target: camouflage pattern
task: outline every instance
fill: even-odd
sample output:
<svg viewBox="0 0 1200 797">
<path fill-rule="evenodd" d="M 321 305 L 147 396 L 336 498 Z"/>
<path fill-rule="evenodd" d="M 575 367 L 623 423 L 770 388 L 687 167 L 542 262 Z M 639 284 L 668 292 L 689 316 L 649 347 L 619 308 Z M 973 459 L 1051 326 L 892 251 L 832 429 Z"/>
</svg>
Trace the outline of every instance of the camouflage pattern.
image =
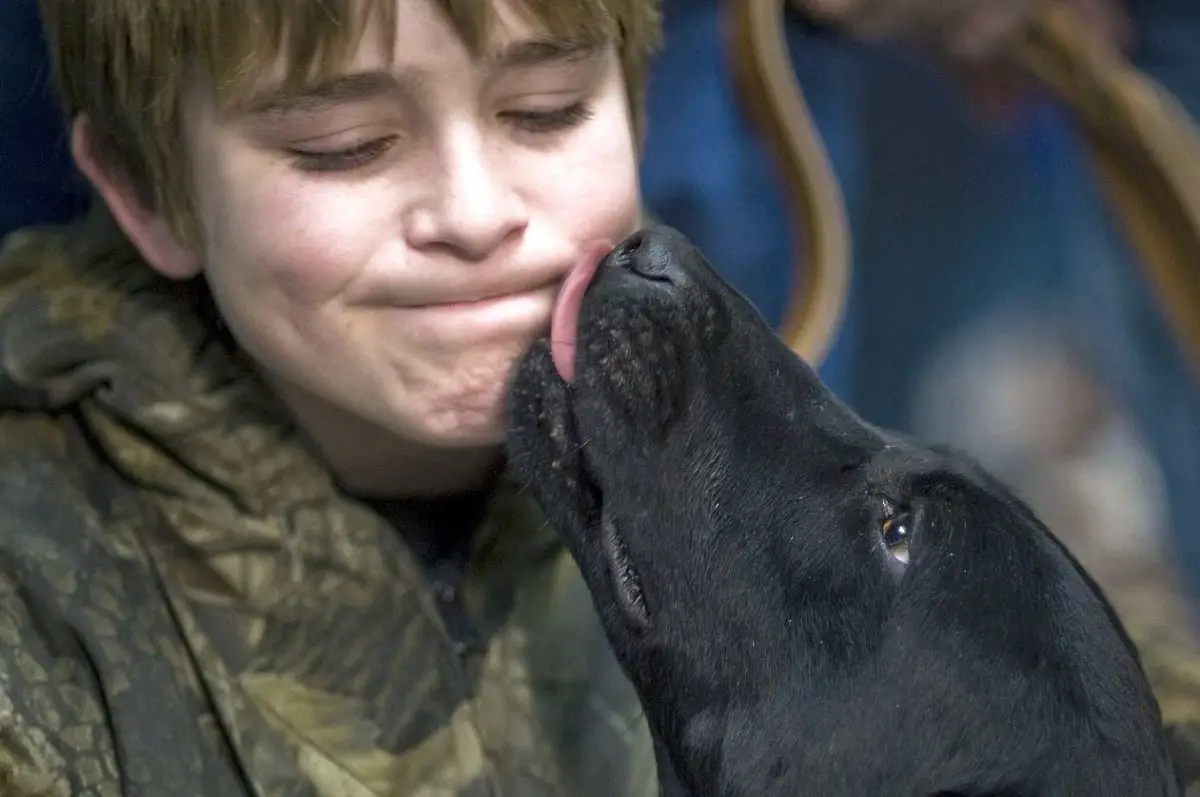
<svg viewBox="0 0 1200 797">
<path fill-rule="evenodd" d="M 196 297 L 188 287 L 164 282 L 139 262 L 102 213 L 77 227 L 24 232 L 9 238 L 0 254 L 0 793 L 6 797 L 150 795 L 332 797 L 473 795 L 647 797 L 658 793 L 652 749 L 635 696 L 611 655 L 578 571 L 529 501 L 502 487 L 476 537 L 461 589 L 455 594 L 481 641 L 469 645 L 449 633 L 430 581 L 400 536 L 372 511 L 342 495 L 247 365 L 200 323 Z"/>
<path fill-rule="evenodd" d="M 7 797 L 265 795 L 285 797 L 468 796 L 650 797 L 658 792 L 652 748 L 635 696 L 610 654 L 581 578 L 534 507 L 509 487 L 500 490 L 475 540 L 464 583 L 456 596 L 480 637 L 477 645 L 450 634 L 431 583 L 397 533 L 366 507 L 342 495 L 248 366 L 201 322 L 198 298 L 188 287 L 159 280 L 135 256 L 102 212 L 76 227 L 25 232 L 9 237 L 0 253 L 0 795 Z M 1200 784 L 1200 660 L 1188 632 L 1137 613 L 1125 613 L 1185 765 Z"/>
</svg>

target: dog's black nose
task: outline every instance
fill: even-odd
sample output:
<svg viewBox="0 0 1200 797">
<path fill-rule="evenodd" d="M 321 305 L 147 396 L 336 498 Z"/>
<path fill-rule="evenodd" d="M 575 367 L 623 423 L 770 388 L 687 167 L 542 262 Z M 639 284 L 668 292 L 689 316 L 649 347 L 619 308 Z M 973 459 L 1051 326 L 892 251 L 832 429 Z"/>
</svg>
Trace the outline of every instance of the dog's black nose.
<svg viewBox="0 0 1200 797">
<path fill-rule="evenodd" d="M 611 256 L 613 263 L 645 279 L 677 285 L 682 284 L 684 276 L 678 251 L 678 242 L 673 239 L 678 236 L 673 231 L 656 228 L 646 228 L 633 234 L 620 243 L 614 250 Z"/>
</svg>

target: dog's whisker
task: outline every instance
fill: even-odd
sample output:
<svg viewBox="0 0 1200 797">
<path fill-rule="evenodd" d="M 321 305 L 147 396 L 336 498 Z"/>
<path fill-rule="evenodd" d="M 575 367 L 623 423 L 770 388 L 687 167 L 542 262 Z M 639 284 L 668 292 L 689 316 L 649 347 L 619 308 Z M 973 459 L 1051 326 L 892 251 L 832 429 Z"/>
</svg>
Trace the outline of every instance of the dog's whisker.
<svg viewBox="0 0 1200 797">
<path fill-rule="evenodd" d="M 592 437 L 590 436 L 578 442 L 572 449 L 568 452 L 573 455 L 580 453 L 592 441 Z M 513 497 L 520 497 L 527 493 L 532 487 L 532 483 L 525 483 L 519 485 L 513 493 Z"/>
</svg>

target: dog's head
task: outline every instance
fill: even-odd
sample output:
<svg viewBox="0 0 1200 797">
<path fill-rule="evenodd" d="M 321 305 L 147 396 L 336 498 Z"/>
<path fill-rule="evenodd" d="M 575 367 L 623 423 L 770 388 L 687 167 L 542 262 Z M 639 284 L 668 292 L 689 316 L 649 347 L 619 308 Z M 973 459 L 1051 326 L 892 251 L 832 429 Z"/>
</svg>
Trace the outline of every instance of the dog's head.
<svg viewBox="0 0 1200 797">
<path fill-rule="evenodd" d="M 680 779 L 695 794 L 738 794 L 911 795 L 1170 794 L 1171 769 L 1163 751 L 1157 709 L 1129 644 L 1100 594 L 1059 544 L 1018 500 L 961 456 L 912 444 L 864 423 L 837 399 L 683 236 L 656 226 L 635 234 L 609 253 L 558 310 L 550 341 L 538 342 L 519 365 L 511 393 L 509 453 L 512 471 L 534 494 L 581 568 L 614 650 L 643 701 L 651 727 Z"/>
</svg>

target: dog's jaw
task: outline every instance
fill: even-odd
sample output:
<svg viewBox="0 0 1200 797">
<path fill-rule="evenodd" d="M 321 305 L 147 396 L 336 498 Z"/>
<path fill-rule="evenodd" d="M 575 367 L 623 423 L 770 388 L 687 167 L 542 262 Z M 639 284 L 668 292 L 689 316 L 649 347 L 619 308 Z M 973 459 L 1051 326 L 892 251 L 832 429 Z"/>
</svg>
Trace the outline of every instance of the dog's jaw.
<svg viewBox="0 0 1200 797">
<path fill-rule="evenodd" d="M 565 540 L 580 540 L 599 519 L 599 497 L 593 485 L 585 480 L 582 456 L 582 446 L 570 407 L 570 387 L 558 376 L 547 341 L 538 341 L 517 365 L 509 398 L 507 451 L 510 471 L 516 480 L 530 491 L 539 504 L 551 512 L 550 520 Z"/>
<path fill-rule="evenodd" d="M 509 446 L 510 469 L 518 481 L 528 486 L 541 506 L 551 508 L 551 520 L 588 577 L 593 597 L 602 615 L 610 618 L 619 613 L 621 622 L 634 632 L 649 629 L 650 618 L 638 571 L 631 559 L 620 528 L 605 510 L 602 490 L 590 474 L 586 461 L 586 439 L 579 434 L 572 406 L 572 391 L 562 376 L 562 366 L 544 344 L 536 346 L 520 364 L 511 395 L 510 422 L 512 440 L 521 442 Z M 608 592 L 598 586 L 606 579 Z"/>
</svg>

